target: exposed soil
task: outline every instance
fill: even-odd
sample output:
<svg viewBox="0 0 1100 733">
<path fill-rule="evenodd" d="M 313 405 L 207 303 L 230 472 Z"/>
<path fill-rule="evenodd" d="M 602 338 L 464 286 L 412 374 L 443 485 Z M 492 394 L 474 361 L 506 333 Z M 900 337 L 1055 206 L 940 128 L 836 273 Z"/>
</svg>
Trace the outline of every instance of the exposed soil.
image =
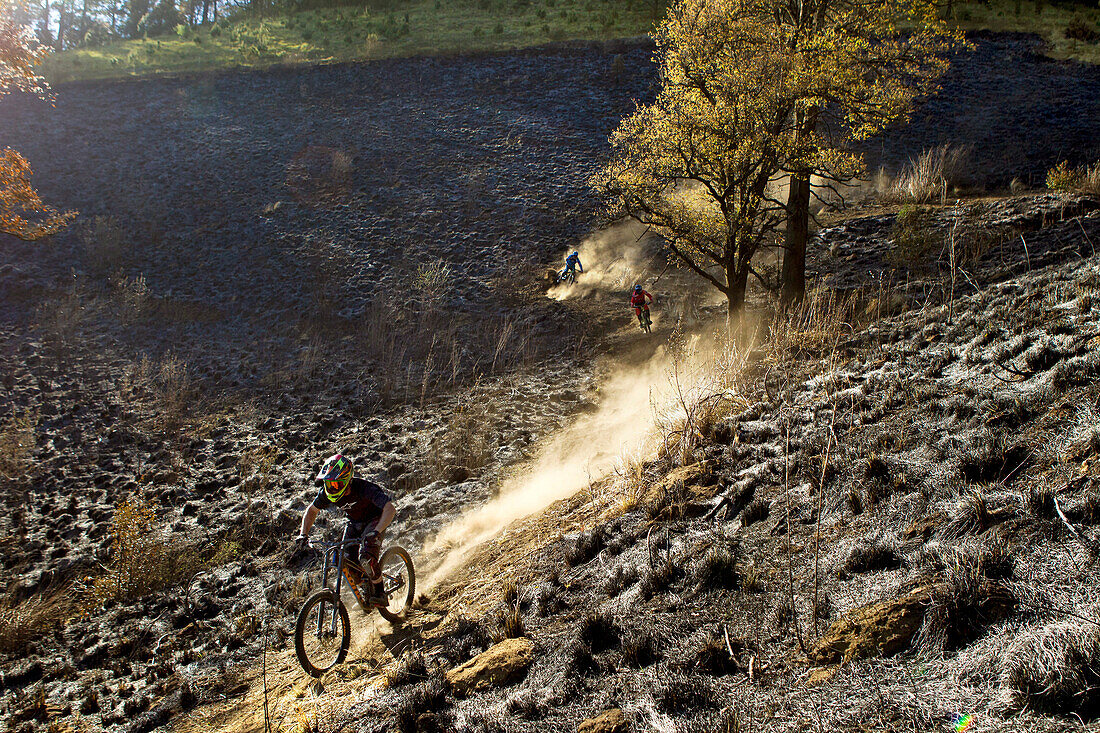
<svg viewBox="0 0 1100 733">
<path fill-rule="evenodd" d="M 30 445 L 3 467 L 2 562 L 11 602 L 40 599 L 83 579 L 110 559 L 110 524 L 116 502 L 136 493 L 155 501 L 166 546 L 193 549 L 200 560 L 170 589 L 135 602 L 118 602 L 38 636 L 2 659 L 0 719 L 16 730 L 38 730 L 59 719 L 93 729 L 151 730 L 171 720 L 193 726 L 239 723 L 236 695 L 256 703 L 256 659 L 269 641 L 283 716 L 301 695 L 368 730 L 390 726 L 406 685 L 357 709 L 363 687 L 341 671 L 342 701 L 308 696 L 285 652 L 285 635 L 306 586 L 286 551 L 317 464 L 339 446 L 390 487 L 402 512 L 391 536 L 415 551 L 436 529 L 492 497 L 504 478 L 578 415 L 597 411 L 610 367 L 599 355 L 645 363 L 669 333 L 671 317 L 640 345 L 616 290 L 569 300 L 546 299 L 542 273 L 599 220 L 586 179 L 598 166 L 615 123 L 652 92 L 650 50 L 626 47 L 371 64 L 61 87 L 56 106 L 9 99 L 0 111 L 4 142 L 28 156 L 45 199 L 107 220 L 93 236 L 75 230 L 45 243 L 3 242 L 7 260 L 0 268 L 0 415 L 31 420 Z M 381 629 L 353 658 L 356 676 L 393 660 L 410 642 L 434 648 L 432 625 L 449 634 L 431 658 L 455 666 L 490 644 L 497 630 L 468 625 L 455 637 L 455 615 L 495 611 L 497 585 L 484 585 L 474 567 L 496 582 L 508 571 L 524 581 L 521 604 L 537 651 L 523 686 L 439 703 L 439 720 L 461 728 L 568 729 L 615 703 L 644 725 L 715 726 L 714 714 L 737 694 L 755 718 L 802 674 L 789 626 L 775 612 L 781 569 L 775 549 L 789 507 L 803 535 L 817 518 L 840 540 L 949 513 L 970 484 L 986 486 L 995 517 L 1054 460 L 1006 475 L 1015 446 L 976 464 L 965 457 L 986 444 L 975 434 L 957 445 L 951 436 L 1018 413 L 991 372 L 1005 359 L 1021 358 L 1034 434 L 1068 435 L 1068 406 L 1092 399 L 1095 353 L 1091 242 L 1100 242 L 1092 201 L 1029 198 L 970 211 L 972 224 L 1013 233 L 983 245 L 949 324 L 945 324 L 941 252 L 932 271 L 914 272 L 884 313 L 903 313 L 852 338 L 835 372 L 792 383 L 781 398 L 759 392 L 696 457 L 713 461 L 696 504 L 755 490 L 757 523 L 726 516 L 717 527 L 669 513 L 626 512 L 614 492 L 580 494 L 531 521 L 536 532 L 491 545 L 402 630 Z M 999 187 L 1015 176 L 1036 183 L 1056 161 L 1100 158 L 1100 71 L 1036 57 L 1030 39 L 997 37 L 957 61 L 941 95 L 923 106 L 912 123 L 867 146 L 871 163 L 893 165 L 938 142 L 974 142 L 975 184 Z M 888 256 L 892 214 L 855 219 L 821 233 L 817 272 L 839 288 L 865 287 L 864 272 L 899 268 Z M 834 549 L 827 560 L 834 614 L 917 581 L 920 543 L 905 537 L 901 564 L 870 577 Z M 625 671 L 618 642 L 597 641 L 589 658 L 569 644 L 584 613 L 597 609 L 653 627 L 656 664 Z M 735 537 L 769 592 L 689 588 L 705 549 Z M 847 464 L 829 479 L 827 511 L 814 510 L 812 484 L 823 415 L 842 405 Z M 701 677 L 690 668 L 701 629 L 729 633 L 740 651 Z M 779 522 L 780 424 L 791 426 L 799 487 Z M 814 702 L 792 692 L 767 714 L 796 729 Z M 879 474 L 855 471 L 878 447 L 894 498 L 866 498 Z M 656 557 L 677 566 L 641 596 L 628 565 L 644 577 Z M 960 655 L 936 666 L 924 689 L 937 692 L 962 668 Z M 976 705 L 1002 690 L 983 678 L 957 700 Z M 949 698 L 914 718 L 913 730 L 941 724 Z M 661 275 L 669 306 L 687 291 L 678 275 Z M 1017 559 L 1020 577 L 1039 567 L 1035 552 L 1021 545 Z M 833 679 L 843 693 L 867 680 L 847 667 Z M 837 713 L 836 726 L 874 712 L 859 704 Z M 929 228 L 949 231 L 957 211 L 938 211 Z M 178 716 L 197 701 L 224 717 Z M 652 258 L 634 271 L 648 283 L 662 270 Z M 956 522 L 952 542 L 987 530 Z M 1062 724 L 1041 715 L 1027 720 L 1039 730 Z M 854 488 L 866 508 L 856 516 L 848 499 Z M 584 528 L 602 539 L 558 538 Z M 802 584 L 809 555 L 797 554 Z M 1076 503 L 1091 484 L 1064 495 Z M 618 589 L 605 578 L 622 566 Z M 653 481 L 671 465 L 649 466 Z M 627 71 L 612 73 L 618 52 Z"/>
</svg>

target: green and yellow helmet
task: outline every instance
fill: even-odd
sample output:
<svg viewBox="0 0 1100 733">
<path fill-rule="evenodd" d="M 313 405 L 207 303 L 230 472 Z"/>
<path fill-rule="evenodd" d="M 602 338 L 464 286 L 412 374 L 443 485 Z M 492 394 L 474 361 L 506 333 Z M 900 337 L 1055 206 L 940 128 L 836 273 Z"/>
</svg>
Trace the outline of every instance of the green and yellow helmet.
<svg viewBox="0 0 1100 733">
<path fill-rule="evenodd" d="M 354 472 L 354 466 L 352 460 L 340 454 L 335 454 L 327 459 L 316 478 L 323 483 L 326 496 L 331 502 L 336 502 L 346 494 Z"/>
</svg>

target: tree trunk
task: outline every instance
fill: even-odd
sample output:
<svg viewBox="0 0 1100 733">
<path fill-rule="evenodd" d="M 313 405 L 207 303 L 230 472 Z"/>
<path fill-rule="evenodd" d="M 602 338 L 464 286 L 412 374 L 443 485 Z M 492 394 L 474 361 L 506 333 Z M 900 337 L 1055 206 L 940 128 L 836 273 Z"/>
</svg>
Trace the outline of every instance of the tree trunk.
<svg viewBox="0 0 1100 733">
<path fill-rule="evenodd" d="M 65 5 L 61 2 L 59 14 L 59 24 L 56 44 L 55 49 L 59 52 L 64 50 L 65 39 L 68 32 L 69 20 L 69 14 Z"/>
<path fill-rule="evenodd" d="M 88 31 L 88 0 L 83 0 L 81 22 L 80 36 L 79 40 L 81 46 L 84 44 Z"/>
<path fill-rule="evenodd" d="M 808 172 L 803 171 L 791 176 L 787 207 L 788 211 L 782 274 L 781 305 L 785 307 L 797 303 L 803 298 L 805 291 L 805 267 L 809 228 L 810 178 Z"/>
<path fill-rule="evenodd" d="M 210 5 L 209 0 L 203 0 L 202 5 L 202 24 L 204 25 L 208 23 L 209 5 Z"/>
<path fill-rule="evenodd" d="M 52 45 L 52 35 L 50 27 L 50 13 L 51 9 L 50 0 L 43 0 L 43 16 L 42 39 L 44 45 L 48 46 Z"/>
<path fill-rule="evenodd" d="M 810 184 L 810 170 L 792 172 L 786 213 L 787 221 L 781 291 L 781 304 L 785 307 L 800 301 L 805 292 L 805 262 L 809 228 Z M 812 107 L 799 115 L 797 132 L 803 138 L 812 135 L 816 127 L 818 116 L 818 108 Z"/>
<path fill-rule="evenodd" d="M 728 316 L 731 323 L 741 311 L 745 302 L 749 269 L 747 261 L 743 264 L 736 261 L 727 265 L 726 277 L 728 288 L 726 292 L 728 304 Z"/>
</svg>

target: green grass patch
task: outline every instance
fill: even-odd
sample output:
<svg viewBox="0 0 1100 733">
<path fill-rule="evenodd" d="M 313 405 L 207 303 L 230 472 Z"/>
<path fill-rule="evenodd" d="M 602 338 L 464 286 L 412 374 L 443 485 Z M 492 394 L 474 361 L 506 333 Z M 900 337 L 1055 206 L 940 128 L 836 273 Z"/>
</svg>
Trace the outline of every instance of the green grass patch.
<svg viewBox="0 0 1100 733">
<path fill-rule="evenodd" d="M 195 29 L 182 28 L 166 36 L 110 43 L 99 47 L 72 50 L 51 56 L 43 67 L 50 82 L 204 71 L 227 68 L 260 68 L 276 64 L 306 64 L 515 49 L 561 40 L 595 40 L 643 35 L 654 28 L 655 12 L 663 15 L 664 1 L 632 0 L 413 0 L 412 4 L 389 10 L 349 7 L 313 10 L 265 19 L 242 17 Z M 1100 9 L 1022 0 L 991 0 L 987 2 L 955 2 L 946 10 L 954 23 L 967 30 L 1020 31 L 1041 34 L 1052 57 L 1100 64 L 1100 42 L 1089 40 L 1092 29 L 1100 41 Z"/>
<path fill-rule="evenodd" d="M 194 72 L 226 68 L 260 68 L 274 64 L 306 64 L 515 49 L 554 41 L 580 39 L 595 40 L 644 35 L 654 27 L 653 4 L 621 0 L 544 0 L 540 2 L 502 4 L 501 0 L 478 0 L 473 4 L 451 5 L 431 0 L 421 0 L 398 10 L 378 11 L 354 7 L 307 11 L 270 19 L 243 18 L 163 36 L 110 43 L 99 47 L 72 50 L 51 56 L 44 64 L 45 75 L 53 83 L 79 80 Z"/>
<path fill-rule="evenodd" d="M 987 3 L 979 2 L 955 3 L 951 9 L 951 19 L 964 30 L 988 30 L 1002 32 L 1025 32 L 1039 34 L 1047 44 L 1046 54 L 1057 59 L 1070 59 L 1095 64 L 1100 62 L 1100 6 L 1066 5 L 1034 0 L 991 0 Z M 1095 33 L 1095 40 L 1080 40 L 1081 35 L 1088 36 L 1090 30 Z"/>
</svg>

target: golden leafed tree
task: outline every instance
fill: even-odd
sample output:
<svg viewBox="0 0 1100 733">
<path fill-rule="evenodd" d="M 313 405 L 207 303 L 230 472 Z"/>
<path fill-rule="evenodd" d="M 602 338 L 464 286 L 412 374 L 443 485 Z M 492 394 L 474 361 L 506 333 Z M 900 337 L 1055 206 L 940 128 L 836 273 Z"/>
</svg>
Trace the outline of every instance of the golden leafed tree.
<svg viewBox="0 0 1100 733">
<path fill-rule="evenodd" d="M 76 216 L 75 212 L 60 213 L 55 209 L 43 203 L 30 184 L 32 171 L 26 160 L 14 150 L 4 149 L 0 154 L 0 231 L 28 241 L 55 233 L 64 227 Z M 37 40 L 29 28 L 17 22 L 15 4 L 9 0 L 0 0 L 0 98 L 14 91 L 45 96 L 48 90 L 43 80 L 35 71 L 35 67 L 48 52 Z"/>
<path fill-rule="evenodd" d="M 949 56 L 966 45 L 961 34 L 939 17 L 937 0 L 773 0 L 770 17 L 785 41 L 788 53 L 800 70 L 800 102 L 796 108 L 795 130 L 804 144 L 818 149 L 821 154 L 804 158 L 832 161 L 835 167 L 794 166 L 784 171 L 790 175 L 782 279 L 782 299 L 786 304 L 800 300 L 805 290 L 805 259 L 809 228 L 813 175 L 832 182 L 863 173 L 863 159 L 849 150 L 850 143 L 873 136 L 889 124 L 907 118 L 919 99 L 938 90 L 938 81 L 949 66 Z"/>
<path fill-rule="evenodd" d="M 656 33 L 660 88 L 655 102 L 641 107 L 611 135 L 612 161 L 593 178 L 592 184 L 608 200 L 610 216 L 629 216 L 658 232 L 676 260 L 725 294 L 731 315 L 744 304 L 752 257 L 761 246 L 778 243 L 787 212 L 777 196 L 777 179 L 782 171 L 805 167 L 833 170 L 835 175 L 845 175 L 847 160 L 827 157 L 797 129 L 806 74 L 788 51 L 789 42 L 777 29 L 767 0 L 683 0 L 673 7 Z"/>
<path fill-rule="evenodd" d="M 795 282 L 801 295 L 812 175 L 831 181 L 849 180 L 863 171 L 863 159 L 848 147 L 851 140 L 864 138 L 909 112 L 918 96 L 929 92 L 947 65 L 944 55 L 959 41 L 920 0 L 814 0 L 682 0 L 673 6 L 656 34 L 660 89 L 656 100 L 625 120 L 611 137 L 612 160 L 592 181 L 608 202 L 611 216 L 631 216 L 663 236 L 674 258 L 725 294 L 732 314 L 743 305 L 753 255 L 763 245 L 785 246 L 784 287 Z"/>
</svg>

